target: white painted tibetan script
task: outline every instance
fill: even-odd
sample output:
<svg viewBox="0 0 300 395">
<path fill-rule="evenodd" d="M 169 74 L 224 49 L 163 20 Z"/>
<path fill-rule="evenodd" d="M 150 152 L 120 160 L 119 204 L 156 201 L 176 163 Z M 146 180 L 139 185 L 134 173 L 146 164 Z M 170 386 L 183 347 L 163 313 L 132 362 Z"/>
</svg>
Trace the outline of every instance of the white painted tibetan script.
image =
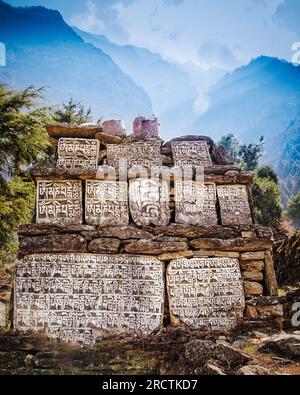
<svg viewBox="0 0 300 395">
<path fill-rule="evenodd" d="M 65 170 L 69 174 L 79 175 L 83 174 L 96 174 L 98 165 L 99 148 L 100 142 L 94 139 L 90 139 L 60 138 L 58 145 L 58 157 L 56 165 L 58 169 Z"/>
<path fill-rule="evenodd" d="M 218 221 L 216 207 L 216 188 L 215 184 L 189 181 L 183 181 L 175 180 L 175 222 L 188 225 L 206 226 L 217 225 Z"/>
<path fill-rule="evenodd" d="M 24 257 L 23 263 L 17 265 L 15 281 L 14 324 L 16 329 L 23 330 L 45 331 L 47 335 L 68 342 L 92 345 L 95 341 L 97 335 L 126 333 L 132 335 L 148 335 L 161 327 L 163 318 L 164 288 L 164 270 L 163 263 L 153 258 L 134 256 L 122 256 L 82 254 L 37 254 Z"/>
<path fill-rule="evenodd" d="M 37 180 L 37 187 L 36 212 L 36 222 L 42 224 L 53 224 L 66 225 L 81 224 L 83 220 L 82 207 L 82 188 L 81 181 L 77 180 Z"/>
<path fill-rule="evenodd" d="M 252 224 L 252 220 L 250 208 L 249 203 L 247 190 L 245 185 L 217 185 L 217 193 L 220 206 L 221 219 L 223 225 L 233 225 L 248 224 Z"/>
<path fill-rule="evenodd" d="M 205 329 L 220 330 L 233 328 L 243 316 L 243 312 L 245 305 L 243 286 L 238 259 L 220 258 L 207 258 L 205 259 L 180 259 L 172 261 L 167 268 L 167 285 L 169 300 L 171 319 L 173 325 L 177 326 L 183 324 L 187 325 L 190 329 Z"/>
<path fill-rule="evenodd" d="M 136 225 L 140 226 L 157 225 L 168 225 L 170 221 L 169 196 L 169 189 L 168 182 L 164 180 L 160 181 L 153 179 L 140 178 L 138 179 L 130 180 L 129 187 L 129 203 L 131 216 Z"/>
<path fill-rule="evenodd" d="M 128 225 L 129 221 L 128 194 L 127 182 L 102 181 L 94 180 L 88 180 L 86 183 L 85 219 L 87 224 L 105 226 L 105 225 L 122 226 Z"/>
<path fill-rule="evenodd" d="M 212 161 L 210 155 L 208 146 L 206 141 L 174 141 L 171 143 L 174 160 L 175 166 L 185 167 L 190 166 L 196 167 L 197 166 L 212 166 Z"/>
</svg>

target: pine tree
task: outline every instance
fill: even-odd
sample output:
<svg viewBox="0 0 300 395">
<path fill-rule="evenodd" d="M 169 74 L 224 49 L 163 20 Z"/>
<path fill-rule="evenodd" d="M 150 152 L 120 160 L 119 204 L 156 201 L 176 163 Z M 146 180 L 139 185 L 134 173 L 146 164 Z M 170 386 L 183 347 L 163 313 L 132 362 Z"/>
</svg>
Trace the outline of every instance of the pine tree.
<svg viewBox="0 0 300 395">
<path fill-rule="evenodd" d="M 18 226 L 21 224 L 30 222 L 34 205 L 34 185 L 29 175 L 29 171 L 32 166 L 40 160 L 46 157 L 49 146 L 45 125 L 49 120 L 49 112 L 47 108 L 37 108 L 35 104 L 37 99 L 41 98 L 42 91 L 30 87 L 20 92 L 7 90 L 3 85 L 0 85 L 0 261 L 12 257 L 17 248 L 17 242 L 15 233 Z"/>
<path fill-rule="evenodd" d="M 53 118 L 56 122 L 63 123 L 67 123 L 71 124 L 78 125 L 91 122 L 92 120 L 91 112 L 91 108 L 86 109 L 81 103 L 75 101 L 71 98 L 67 103 L 63 103 L 61 108 L 54 111 Z"/>
</svg>

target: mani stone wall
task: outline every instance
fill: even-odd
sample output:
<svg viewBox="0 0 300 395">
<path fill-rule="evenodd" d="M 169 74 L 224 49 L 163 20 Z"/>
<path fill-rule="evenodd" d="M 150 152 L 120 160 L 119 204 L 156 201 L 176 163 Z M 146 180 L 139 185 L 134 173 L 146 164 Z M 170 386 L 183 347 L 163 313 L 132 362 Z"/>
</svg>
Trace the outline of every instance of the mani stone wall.
<svg viewBox="0 0 300 395">
<path fill-rule="evenodd" d="M 33 224 L 21 226 L 19 232 L 21 261 L 17 266 L 14 284 L 13 328 L 23 331 L 31 330 L 45 332 L 49 336 L 69 342 L 93 345 L 97 338 L 109 334 L 136 336 L 149 336 L 165 326 L 181 326 L 187 329 L 212 332 L 233 330 L 244 325 L 263 325 L 271 320 L 279 326 L 282 313 L 277 297 L 277 286 L 272 259 L 272 231 L 253 223 L 250 186 L 254 174 L 242 172 L 240 168 L 230 162 L 226 153 L 209 138 L 201 136 L 187 136 L 164 143 L 154 131 L 158 120 L 153 120 L 147 134 L 147 122 L 139 120 L 135 125 L 135 133 L 127 137 L 120 123 L 109 122 L 106 131 L 101 127 L 76 127 L 69 125 L 48 126 L 49 139 L 54 149 L 53 161 L 34 167 L 32 174 L 37 186 L 36 211 Z"/>
</svg>

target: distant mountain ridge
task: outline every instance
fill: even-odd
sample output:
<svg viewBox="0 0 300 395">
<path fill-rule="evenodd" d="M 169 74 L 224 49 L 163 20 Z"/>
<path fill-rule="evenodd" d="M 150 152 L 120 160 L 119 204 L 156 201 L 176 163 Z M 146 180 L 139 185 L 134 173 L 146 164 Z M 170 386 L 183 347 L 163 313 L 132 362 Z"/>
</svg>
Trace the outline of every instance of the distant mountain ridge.
<svg viewBox="0 0 300 395">
<path fill-rule="evenodd" d="M 214 138 L 218 138 L 223 135 L 230 132 L 236 135 L 240 140 L 245 141 L 257 140 L 260 136 L 264 136 L 266 141 L 266 151 L 264 162 L 273 166 L 282 176 L 294 178 L 295 166 L 300 167 L 299 159 L 294 156 L 293 165 L 289 161 L 288 152 L 292 152 L 291 148 L 296 140 L 299 142 L 300 128 L 288 129 L 292 121 L 298 124 L 300 119 L 300 67 L 296 67 L 286 61 L 264 56 L 255 59 L 245 66 L 239 68 L 221 79 L 209 92 L 211 103 L 209 110 L 195 123 L 195 130 L 202 130 Z M 290 179 L 292 188 L 285 187 L 285 198 L 299 189 L 300 185 Z M 283 173 L 281 166 L 283 160 L 285 164 Z"/>
<path fill-rule="evenodd" d="M 127 127 L 131 129 L 133 118 L 139 114 L 152 115 L 153 111 L 151 101 L 145 91 L 140 87 L 114 63 L 110 57 L 98 48 L 86 43 L 65 22 L 59 12 L 40 7 L 15 8 L 0 0 L 0 41 L 5 43 L 7 51 L 7 67 L 0 68 L 0 81 L 15 89 L 22 89 L 33 83 L 36 87 L 47 86 L 46 97 L 47 104 L 60 104 L 72 97 L 80 101 L 87 106 L 91 105 L 94 117 L 124 119 Z"/>
<path fill-rule="evenodd" d="M 197 95 L 197 91 L 187 74 L 176 65 L 166 61 L 158 54 L 147 49 L 130 45 L 119 45 L 110 41 L 105 35 L 94 35 L 74 28 L 74 31 L 86 42 L 90 43 L 99 48 L 109 55 L 121 69 L 125 73 L 129 75 L 133 80 L 147 92 L 151 99 L 155 113 L 159 116 L 170 109 L 180 104 L 190 100 L 194 100 Z"/>
</svg>

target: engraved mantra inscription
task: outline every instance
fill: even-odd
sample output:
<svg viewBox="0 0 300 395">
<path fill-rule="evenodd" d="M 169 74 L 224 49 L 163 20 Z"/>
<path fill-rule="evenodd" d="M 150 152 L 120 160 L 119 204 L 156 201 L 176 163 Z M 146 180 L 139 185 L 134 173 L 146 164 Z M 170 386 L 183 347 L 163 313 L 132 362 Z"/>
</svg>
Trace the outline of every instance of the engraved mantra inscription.
<svg viewBox="0 0 300 395">
<path fill-rule="evenodd" d="M 124 160 L 127 161 L 127 168 L 130 169 L 131 167 L 142 166 L 149 169 L 153 166 L 162 166 L 161 145 L 161 141 L 152 141 L 150 142 L 139 142 L 126 144 L 114 145 L 107 145 L 107 155 L 108 165 L 115 167 L 118 171 L 119 167 L 123 168 L 124 164 L 123 165 Z"/>
<path fill-rule="evenodd" d="M 202 226 L 217 225 L 218 221 L 216 207 L 216 186 L 212 183 L 205 183 L 189 181 L 181 181 L 177 180 L 175 183 L 175 221 L 178 223 L 190 225 L 197 225 Z"/>
<path fill-rule="evenodd" d="M 183 167 L 188 166 L 211 166 L 212 162 L 209 151 L 207 143 L 204 141 L 175 141 L 171 143 L 174 160 L 175 166 L 179 166 Z"/>
<path fill-rule="evenodd" d="M 70 174 L 85 174 L 96 173 L 98 165 L 99 145 L 100 144 L 98 140 L 88 139 L 59 138 L 58 151 L 57 168 L 65 170 Z"/>
<path fill-rule="evenodd" d="M 154 258 L 123 256 L 117 256 L 82 254 L 38 254 L 25 257 L 23 263 L 16 266 L 14 323 L 16 329 L 23 330 L 45 331 L 51 337 L 59 338 L 67 342 L 93 344 L 97 335 L 107 333 L 122 333 L 147 335 L 161 327 L 163 316 L 164 288 L 164 273 L 163 264 Z"/>
<path fill-rule="evenodd" d="M 60 181 L 46 180 L 39 180 L 37 183 L 37 199 L 36 222 L 43 224 L 62 224 L 66 225 L 73 224 L 82 224 L 82 190 L 81 181 L 73 180 L 64 180 Z"/>
<path fill-rule="evenodd" d="M 152 179 L 137 179 L 133 180 L 130 180 L 129 187 L 129 196 L 130 212 L 133 220 L 138 226 L 157 225 L 168 225 L 170 221 L 169 196 L 169 189 L 168 182 L 164 180 L 160 181 Z"/>
<path fill-rule="evenodd" d="M 124 225 L 128 225 L 129 222 L 128 203 L 127 182 L 100 181 L 90 180 L 86 182 L 86 200 L 85 215 L 86 223 L 93 225 L 102 225 L 100 226 L 110 225 L 119 226 Z"/>
<path fill-rule="evenodd" d="M 242 185 L 226 185 L 222 186 L 217 186 L 217 190 L 218 198 L 220 205 L 221 220 L 223 225 L 233 225 L 248 224 L 252 224 L 252 220 L 251 213 L 249 205 L 248 196 L 246 186 Z"/>
<path fill-rule="evenodd" d="M 171 262 L 168 267 L 167 272 L 167 287 L 169 296 L 170 310 L 172 323 L 176 326 L 182 323 L 193 329 L 229 329 L 235 326 L 239 318 L 242 318 L 245 302 L 239 262 L 237 259 L 219 258 L 208 259 L 179 259 Z"/>
</svg>

